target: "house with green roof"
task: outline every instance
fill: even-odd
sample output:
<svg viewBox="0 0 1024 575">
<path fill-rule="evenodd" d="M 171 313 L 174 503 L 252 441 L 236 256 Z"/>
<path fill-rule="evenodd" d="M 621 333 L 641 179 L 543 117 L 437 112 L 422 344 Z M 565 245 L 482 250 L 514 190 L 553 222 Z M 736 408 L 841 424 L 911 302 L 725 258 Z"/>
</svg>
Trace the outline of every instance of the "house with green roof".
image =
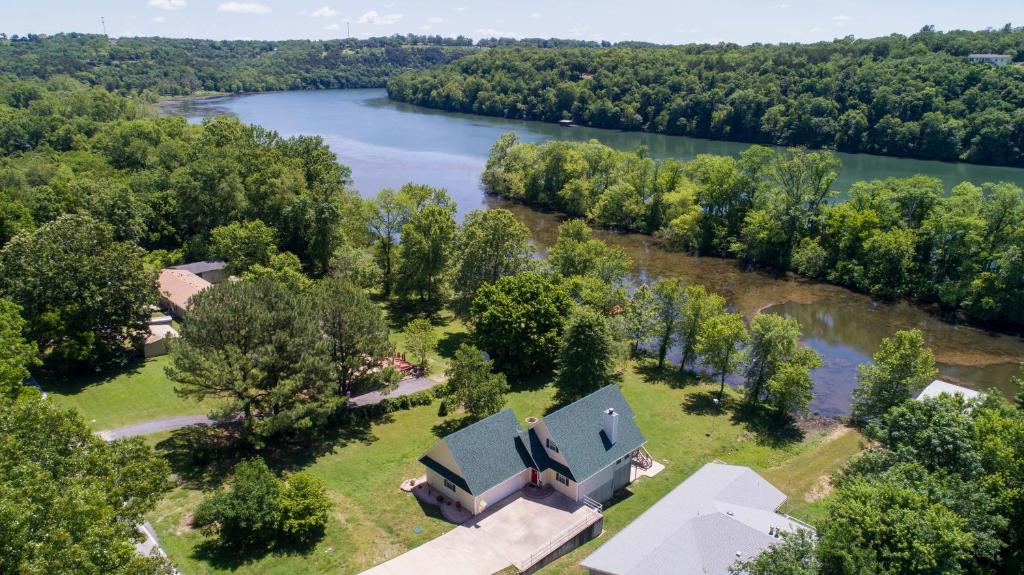
<svg viewBox="0 0 1024 575">
<path fill-rule="evenodd" d="M 425 466 L 428 485 L 447 495 L 473 514 L 477 514 L 528 485 L 549 486 L 574 501 L 590 500 L 604 502 L 611 498 L 614 492 L 630 483 L 634 458 L 648 457 L 643 450 L 645 439 L 636 424 L 634 413 L 617 386 L 610 385 L 541 418 L 526 418 L 526 427 L 521 427 L 512 409 L 506 409 L 451 434 L 438 441 L 419 461 Z"/>
</svg>

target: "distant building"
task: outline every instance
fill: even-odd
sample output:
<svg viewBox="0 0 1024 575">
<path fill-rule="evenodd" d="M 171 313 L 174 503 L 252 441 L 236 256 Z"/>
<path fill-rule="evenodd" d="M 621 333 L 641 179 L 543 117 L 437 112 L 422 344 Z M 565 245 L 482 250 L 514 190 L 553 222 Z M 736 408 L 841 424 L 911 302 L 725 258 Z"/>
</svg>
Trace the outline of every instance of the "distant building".
<svg viewBox="0 0 1024 575">
<path fill-rule="evenodd" d="M 1002 54 L 971 54 L 966 57 L 969 62 L 990 64 L 996 66 L 1005 66 L 1010 64 L 1014 56 Z"/>
<path fill-rule="evenodd" d="M 219 260 L 208 260 L 179 265 L 177 266 L 172 266 L 166 269 L 181 270 L 190 272 L 213 284 L 220 283 L 226 279 L 226 275 L 224 271 L 226 266 L 226 262 Z"/>
<path fill-rule="evenodd" d="M 954 395 L 960 395 L 966 400 L 977 398 L 983 395 L 978 391 L 939 380 L 935 380 L 924 389 L 916 398 L 919 401 L 926 399 L 937 397 L 943 394 Z"/>
<path fill-rule="evenodd" d="M 212 283 L 191 272 L 180 269 L 164 269 L 160 272 L 158 283 L 161 306 L 174 316 L 180 318 L 184 317 L 193 296 L 210 287 Z"/>
<path fill-rule="evenodd" d="M 727 575 L 734 562 L 751 559 L 779 541 L 783 532 L 794 532 L 802 529 L 813 531 L 810 527 L 776 511 L 787 498 L 784 494 L 748 467 L 709 463 L 688 478 L 580 563 L 592 575 Z"/>
<path fill-rule="evenodd" d="M 170 338 L 179 337 L 178 333 L 171 325 L 165 324 L 150 324 L 149 329 L 149 333 L 141 348 L 142 355 L 146 358 L 150 358 L 168 354 L 167 343 Z"/>
</svg>

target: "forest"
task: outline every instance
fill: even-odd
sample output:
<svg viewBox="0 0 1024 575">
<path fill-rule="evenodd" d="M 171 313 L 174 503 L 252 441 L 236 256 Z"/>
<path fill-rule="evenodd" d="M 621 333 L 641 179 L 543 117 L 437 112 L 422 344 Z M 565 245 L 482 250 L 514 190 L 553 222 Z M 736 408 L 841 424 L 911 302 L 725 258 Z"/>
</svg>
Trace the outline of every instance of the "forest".
<svg viewBox="0 0 1024 575">
<path fill-rule="evenodd" d="M 1008 26 L 997 30 L 940 32 L 929 26 L 910 36 L 894 35 L 871 39 L 849 37 L 814 44 L 641 46 L 624 45 L 557 49 L 515 47 L 486 50 L 442 67 L 408 72 L 389 80 L 389 96 L 396 100 L 452 111 L 549 122 L 570 121 L 579 125 L 764 144 L 791 145 L 924 159 L 1024 167 L 1024 65 L 1024 28 Z M 999 53 L 1013 55 L 1016 64 L 1002 67 L 966 63 L 970 53 Z"/>
<path fill-rule="evenodd" d="M 583 143 L 552 141 L 539 144 L 522 143 L 514 133 L 507 133 L 493 146 L 483 178 L 485 191 L 531 205 L 583 217 L 599 226 L 659 235 L 667 246 L 697 254 L 739 258 L 745 265 L 797 273 L 861 290 L 883 299 L 911 298 L 938 305 L 948 313 L 963 312 L 969 319 L 1020 328 L 1024 322 L 1024 197 L 1020 188 L 1010 183 L 975 185 L 963 182 L 946 195 L 940 180 L 922 175 L 856 183 L 847 192 L 847 199 L 839 202 L 833 187 L 840 161 L 829 152 L 794 149 L 780 152 L 756 144 L 737 157 L 701 155 L 689 162 L 652 160 L 643 149 L 624 153 L 594 141 Z"/>
</svg>

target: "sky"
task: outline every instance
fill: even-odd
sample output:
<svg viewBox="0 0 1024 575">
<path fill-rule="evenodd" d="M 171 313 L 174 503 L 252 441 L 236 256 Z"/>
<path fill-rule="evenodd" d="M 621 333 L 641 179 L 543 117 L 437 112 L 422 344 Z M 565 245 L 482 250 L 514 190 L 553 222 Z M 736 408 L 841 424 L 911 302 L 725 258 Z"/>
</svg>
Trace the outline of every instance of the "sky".
<svg viewBox="0 0 1024 575">
<path fill-rule="evenodd" d="M 947 0 L 623 0 L 521 0 L 507 1 L 463 0 L 61 0 L 0 0 L 0 31 L 9 34 L 76 32 L 101 33 L 101 16 L 111 36 L 155 36 L 224 39 L 329 39 L 349 36 L 366 37 L 408 33 L 473 37 L 553 37 L 611 41 L 638 40 L 662 43 L 701 43 L 808 42 L 848 36 L 873 37 L 896 33 L 910 34 L 930 23 L 940 30 L 997 28 L 1008 22 L 1024 20 L 1023 0 L 989 0 L 977 3 Z"/>
</svg>

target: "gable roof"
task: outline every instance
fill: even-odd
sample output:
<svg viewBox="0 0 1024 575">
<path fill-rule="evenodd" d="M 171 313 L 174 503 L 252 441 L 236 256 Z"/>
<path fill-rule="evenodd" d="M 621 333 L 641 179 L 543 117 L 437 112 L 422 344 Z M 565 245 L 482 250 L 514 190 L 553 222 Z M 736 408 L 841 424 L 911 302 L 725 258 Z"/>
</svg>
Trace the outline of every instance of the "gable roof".
<svg viewBox="0 0 1024 575">
<path fill-rule="evenodd" d="M 644 444 L 646 440 L 636 424 L 634 414 L 617 385 L 609 385 L 542 418 L 543 423 L 557 445 L 560 453 L 565 459 L 573 480 L 578 482 L 586 479 L 621 457 L 630 453 Z M 604 412 L 611 407 L 618 413 L 618 439 L 614 445 L 604 433 Z"/>
<path fill-rule="evenodd" d="M 954 395 L 960 395 L 966 400 L 973 399 L 982 395 L 980 392 L 940 380 L 935 380 L 930 384 L 924 388 L 916 398 L 918 400 L 923 400 L 929 398 L 937 397 L 943 394 Z"/>
<path fill-rule="evenodd" d="M 160 271 L 158 282 L 159 294 L 181 309 L 187 309 L 190 298 L 211 286 L 210 282 L 189 271 L 167 268 Z"/>
<path fill-rule="evenodd" d="M 769 532 L 773 527 L 791 532 L 806 527 L 774 511 L 787 499 L 784 494 L 747 467 L 709 463 L 692 475 L 582 562 L 584 567 L 613 575 L 725 575 L 732 564 L 739 559 L 749 559 L 777 541 Z"/>
<path fill-rule="evenodd" d="M 208 260 L 172 266 L 167 269 L 184 270 L 196 274 L 206 273 L 206 272 L 224 269 L 226 265 L 226 262 L 222 260 Z"/>
<path fill-rule="evenodd" d="M 441 441 L 445 443 L 462 473 L 458 481 L 454 481 L 448 474 L 459 476 L 426 455 L 419 459 L 423 464 L 456 483 L 461 488 L 474 495 L 479 495 L 532 465 L 532 460 L 521 439 L 521 430 L 512 409 L 504 410 L 472 424 L 445 437 Z"/>
</svg>

